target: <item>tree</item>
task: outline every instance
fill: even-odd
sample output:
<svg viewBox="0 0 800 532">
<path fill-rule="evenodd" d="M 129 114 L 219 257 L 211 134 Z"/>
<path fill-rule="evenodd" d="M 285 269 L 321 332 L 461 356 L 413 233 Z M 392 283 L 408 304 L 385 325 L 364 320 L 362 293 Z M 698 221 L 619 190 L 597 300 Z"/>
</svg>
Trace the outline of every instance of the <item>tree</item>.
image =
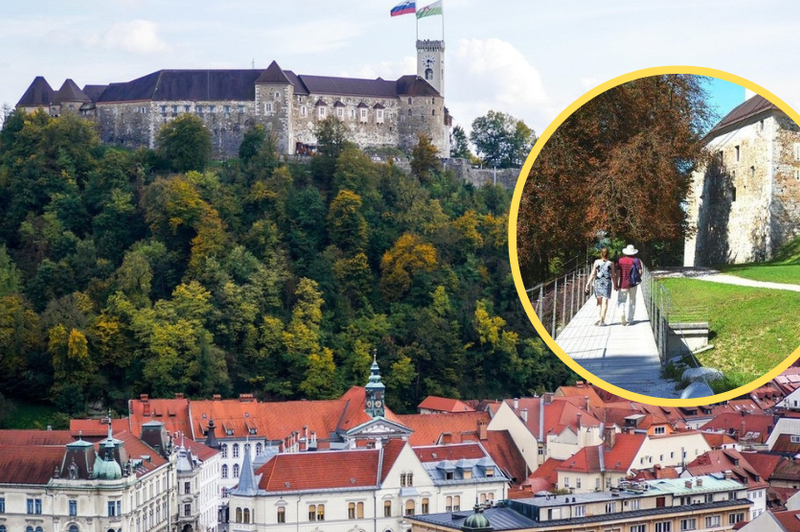
<svg viewBox="0 0 800 532">
<path fill-rule="evenodd" d="M 468 142 L 468 138 L 463 128 L 459 124 L 453 128 L 451 135 L 451 147 L 450 158 L 456 158 L 471 159 L 472 157 Z"/>
<path fill-rule="evenodd" d="M 487 166 L 494 166 L 501 168 L 520 167 L 527 157 L 535 141 L 535 133 L 523 122 L 506 113 L 490 111 L 486 115 L 475 119 L 472 124 L 470 139 L 476 147 L 478 154 Z"/>
<path fill-rule="evenodd" d="M 411 169 L 413 174 L 423 183 L 430 183 L 433 172 L 440 169 L 441 165 L 436 148 L 433 146 L 429 137 L 423 133 L 417 132 L 418 142 L 412 151 Z"/>
<path fill-rule="evenodd" d="M 421 272 L 431 272 L 438 266 L 436 250 L 433 245 L 425 242 L 417 235 L 406 233 L 399 238 L 392 248 L 383 255 L 381 262 L 381 286 L 384 296 L 388 300 L 400 300 L 411 287 L 414 277 Z"/>
<path fill-rule="evenodd" d="M 548 141 L 537 158 L 526 181 L 517 224 L 520 262 L 525 276 L 534 279 L 545 276 L 551 261 L 559 257 L 567 260 L 583 252 L 601 231 L 610 237 L 633 241 L 647 254 L 648 245 L 683 238 L 688 223 L 682 204 L 690 188 L 692 168 L 704 157 L 701 134 L 710 117 L 701 77 L 691 75 L 665 75 L 643 78 L 617 86 L 589 101 L 564 121 Z"/>
<path fill-rule="evenodd" d="M 349 190 L 341 190 L 331 203 L 327 218 L 327 225 L 330 240 L 347 254 L 352 255 L 364 251 L 366 247 L 368 237 L 367 232 L 368 225 L 361 211 L 362 200 L 359 195 Z"/>
<path fill-rule="evenodd" d="M 157 137 L 157 152 L 168 168 L 176 172 L 186 172 L 192 170 L 203 171 L 211 158 L 212 152 L 211 132 L 206 127 L 202 119 L 191 114 L 183 114 L 172 121 L 163 126 L 159 131 Z"/>
</svg>

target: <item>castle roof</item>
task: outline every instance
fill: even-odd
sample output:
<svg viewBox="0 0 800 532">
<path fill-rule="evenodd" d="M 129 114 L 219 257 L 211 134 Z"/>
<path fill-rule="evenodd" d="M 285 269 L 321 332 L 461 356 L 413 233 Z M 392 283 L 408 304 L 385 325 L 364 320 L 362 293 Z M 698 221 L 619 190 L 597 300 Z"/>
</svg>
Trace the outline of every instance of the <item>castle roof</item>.
<svg viewBox="0 0 800 532">
<path fill-rule="evenodd" d="M 707 139 L 717 136 L 727 129 L 765 111 L 778 110 L 779 108 L 761 95 L 755 95 L 733 109 L 704 137 Z"/>
<path fill-rule="evenodd" d="M 67 78 L 59 90 L 56 94 L 54 100 L 55 103 L 72 102 L 82 102 L 87 103 L 92 101 L 77 85 L 72 79 Z"/>
<path fill-rule="evenodd" d="M 267 69 L 257 78 L 256 83 L 275 83 L 292 84 L 282 69 L 278 65 L 274 59 Z"/>
<path fill-rule="evenodd" d="M 17 106 L 27 106 L 31 107 L 40 106 L 49 106 L 55 95 L 55 92 L 43 76 L 37 76 L 25 92 L 17 104 Z"/>
<path fill-rule="evenodd" d="M 98 101 L 101 96 L 108 86 L 109 85 L 85 85 L 83 88 L 83 92 L 94 102 Z"/>
</svg>

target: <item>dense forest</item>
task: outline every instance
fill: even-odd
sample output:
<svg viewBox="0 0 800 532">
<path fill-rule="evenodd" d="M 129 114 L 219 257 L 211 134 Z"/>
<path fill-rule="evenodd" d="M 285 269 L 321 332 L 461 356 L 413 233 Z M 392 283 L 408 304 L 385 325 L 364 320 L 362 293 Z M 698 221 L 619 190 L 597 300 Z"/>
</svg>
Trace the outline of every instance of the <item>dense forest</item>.
<svg viewBox="0 0 800 532">
<path fill-rule="evenodd" d="M 463 398 L 506 397 L 555 388 L 572 375 L 537 337 L 522 310 L 510 274 L 507 246 L 509 191 L 493 186 L 476 188 L 441 170 L 435 150 L 423 136 L 411 155 L 411 173 L 392 163 L 376 162 L 347 141 L 347 129 L 332 119 L 319 125 L 319 154 L 304 158 L 280 158 L 273 138 L 260 127 L 247 132 L 238 159 L 210 163 L 210 135 L 196 118 L 180 117 L 160 130 L 158 150 L 122 150 L 101 145 L 91 122 L 78 117 L 10 113 L 0 135 L 0 393 L 7 398 L 49 402 L 66 415 L 82 415 L 90 403 L 103 403 L 124 411 L 127 399 L 144 392 L 162 398 L 181 391 L 191 397 L 253 393 L 264 400 L 334 398 L 352 384 L 365 385 L 373 355 L 378 356 L 390 408 L 409 413 L 428 393 Z"/>
</svg>

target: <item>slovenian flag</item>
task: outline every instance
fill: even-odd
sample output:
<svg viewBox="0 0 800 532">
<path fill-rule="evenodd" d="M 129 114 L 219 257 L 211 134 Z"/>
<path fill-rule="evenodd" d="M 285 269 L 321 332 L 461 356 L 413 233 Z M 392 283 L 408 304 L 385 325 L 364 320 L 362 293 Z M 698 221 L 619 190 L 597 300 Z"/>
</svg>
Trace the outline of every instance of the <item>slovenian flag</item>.
<svg viewBox="0 0 800 532">
<path fill-rule="evenodd" d="M 409 0 L 401 3 L 391 9 L 390 13 L 392 17 L 397 16 L 408 14 L 416 13 L 415 0 Z"/>
<path fill-rule="evenodd" d="M 441 0 L 439 0 L 427 6 L 420 9 L 416 14 L 417 19 L 430 16 L 438 15 L 442 15 L 443 13 Z"/>
</svg>

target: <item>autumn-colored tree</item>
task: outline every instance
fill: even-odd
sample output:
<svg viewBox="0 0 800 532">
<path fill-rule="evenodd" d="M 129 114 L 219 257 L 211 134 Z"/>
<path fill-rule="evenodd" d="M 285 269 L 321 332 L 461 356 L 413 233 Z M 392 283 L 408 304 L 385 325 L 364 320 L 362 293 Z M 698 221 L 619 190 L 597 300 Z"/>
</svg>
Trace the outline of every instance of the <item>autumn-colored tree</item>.
<svg viewBox="0 0 800 532">
<path fill-rule="evenodd" d="M 406 233 L 400 237 L 391 249 L 384 254 L 381 261 L 381 267 L 382 275 L 380 283 L 384 296 L 387 300 L 399 300 L 410 288 L 415 275 L 422 272 L 432 272 L 438 266 L 436 249 L 430 244 L 425 242 L 417 235 Z"/>
<path fill-rule="evenodd" d="M 429 137 L 421 132 L 417 134 L 418 140 L 417 144 L 412 151 L 411 168 L 412 172 L 421 182 L 426 183 L 430 182 L 433 173 L 441 168 L 441 163 L 438 157 L 437 149 L 433 146 Z"/>
<path fill-rule="evenodd" d="M 517 225 L 520 262 L 528 277 L 540 278 L 546 275 L 550 261 L 556 257 L 570 258 L 581 253 L 599 232 L 635 243 L 641 249 L 655 242 L 682 238 L 686 227 L 686 214 L 681 205 L 689 189 L 691 171 L 703 156 L 701 133 L 710 118 L 701 78 L 693 75 L 665 75 L 644 78 L 626 83 L 609 90 L 588 102 L 566 119 L 544 146 L 526 181 Z"/>
</svg>

